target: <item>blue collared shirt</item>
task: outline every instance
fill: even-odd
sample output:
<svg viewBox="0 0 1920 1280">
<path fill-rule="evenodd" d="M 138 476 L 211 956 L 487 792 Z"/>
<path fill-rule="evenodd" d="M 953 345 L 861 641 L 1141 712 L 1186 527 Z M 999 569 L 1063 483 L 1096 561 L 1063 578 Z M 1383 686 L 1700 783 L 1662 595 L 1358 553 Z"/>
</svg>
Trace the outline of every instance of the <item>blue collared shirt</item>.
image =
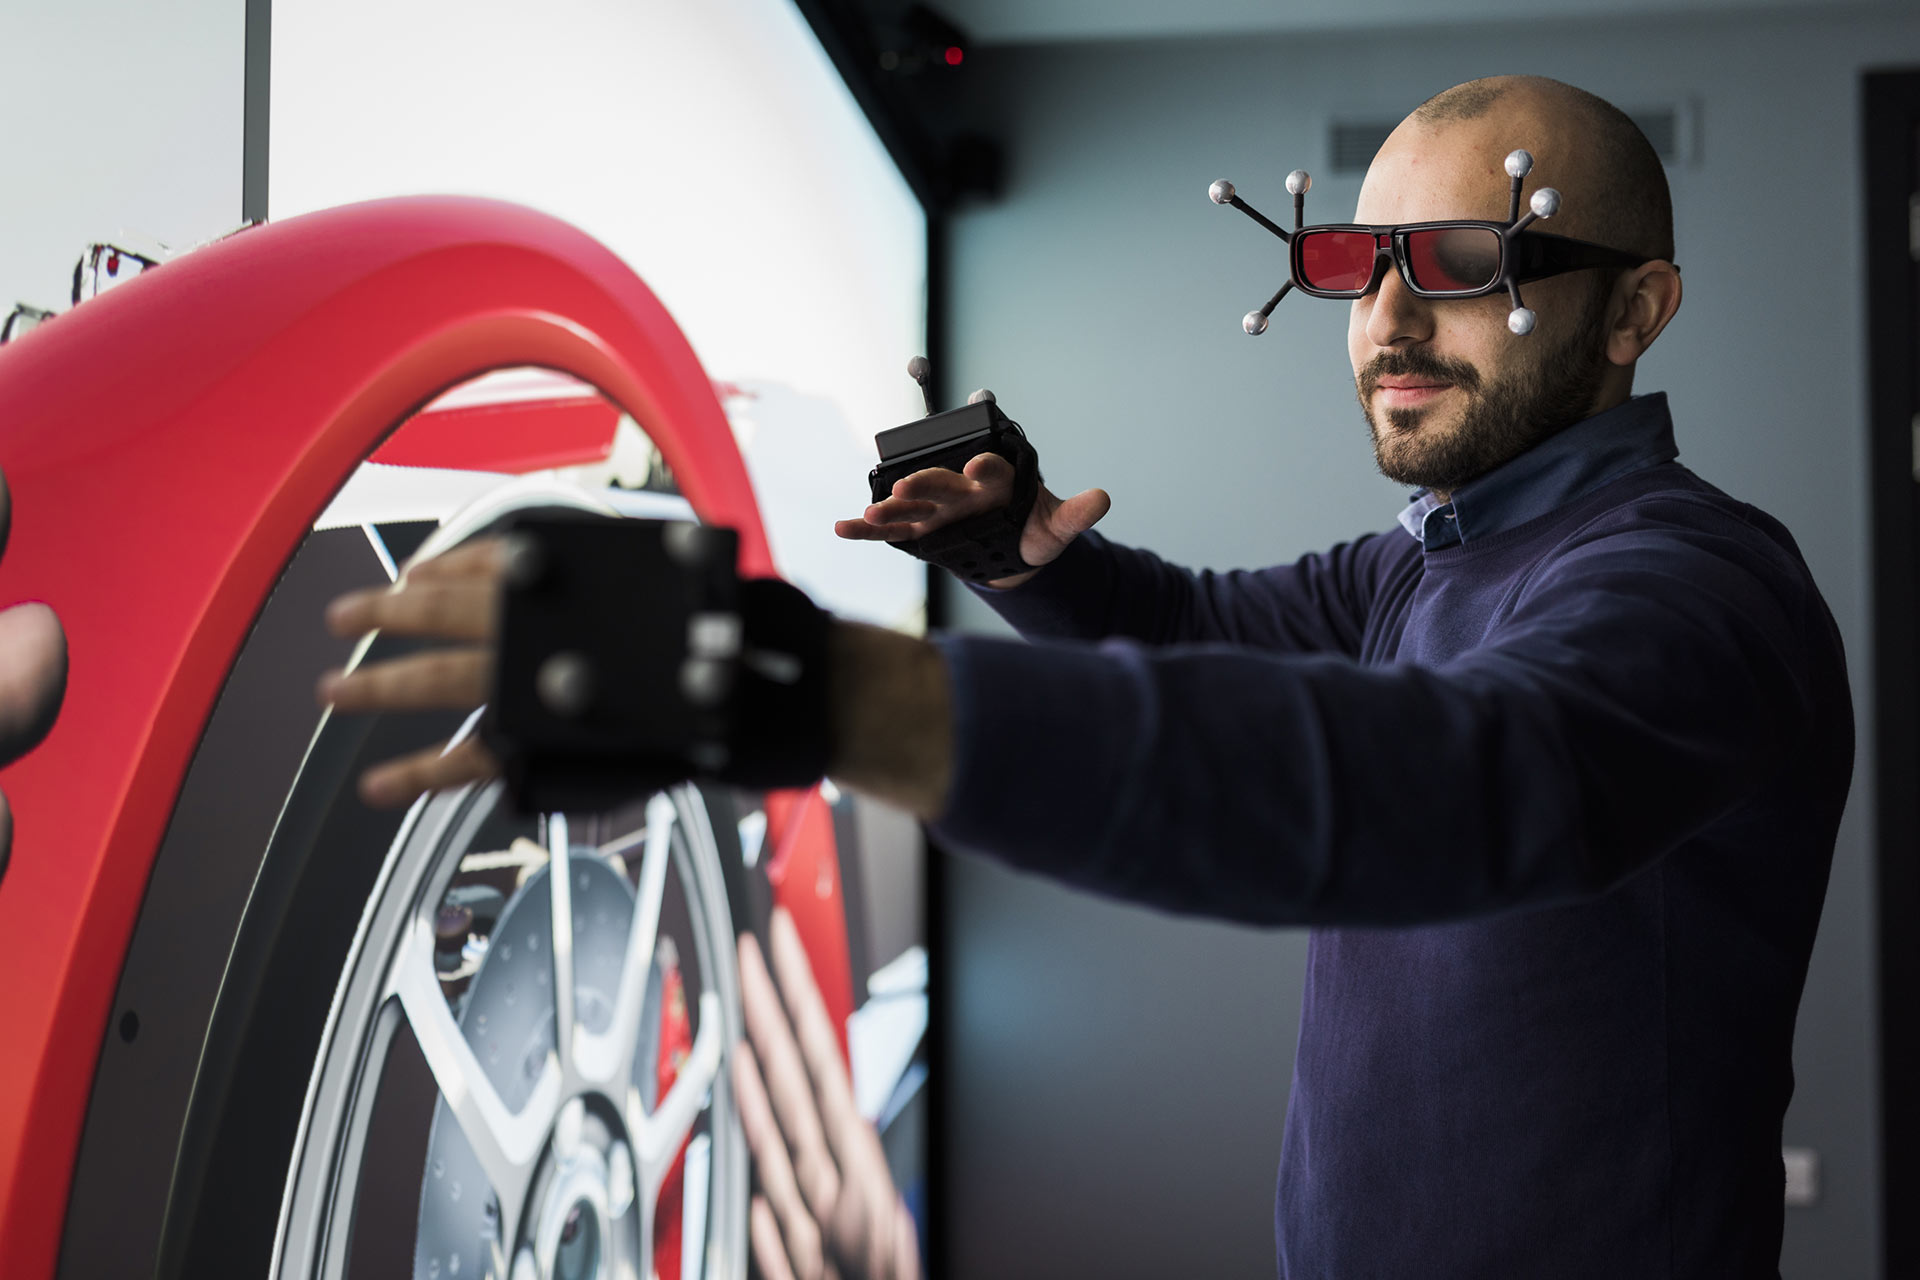
<svg viewBox="0 0 1920 1280">
<path fill-rule="evenodd" d="M 1573 425 L 1492 471 L 1464 485 L 1446 502 L 1428 489 L 1416 492 L 1397 520 L 1429 553 L 1504 531 L 1551 512 L 1620 477 L 1677 458 L 1665 392 L 1638 397 Z"/>
</svg>

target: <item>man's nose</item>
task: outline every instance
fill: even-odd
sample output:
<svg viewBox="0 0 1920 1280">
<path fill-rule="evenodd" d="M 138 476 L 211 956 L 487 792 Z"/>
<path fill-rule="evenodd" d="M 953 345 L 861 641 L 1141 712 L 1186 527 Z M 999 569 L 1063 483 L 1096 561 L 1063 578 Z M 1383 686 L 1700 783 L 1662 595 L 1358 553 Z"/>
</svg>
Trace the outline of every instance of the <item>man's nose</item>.
<svg viewBox="0 0 1920 1280">
<path fill-rule="evenodd" d="M 1379 288 L 1373 296 L 1365 332 L 1372 345 L 1382 348 L 1425 342 L 1432 338 L 1432 312 L 1430 302 L 1414 294 L 1406 285 L 1396 270 L 1387 270 L 1384 275 Z"/>
</svg>

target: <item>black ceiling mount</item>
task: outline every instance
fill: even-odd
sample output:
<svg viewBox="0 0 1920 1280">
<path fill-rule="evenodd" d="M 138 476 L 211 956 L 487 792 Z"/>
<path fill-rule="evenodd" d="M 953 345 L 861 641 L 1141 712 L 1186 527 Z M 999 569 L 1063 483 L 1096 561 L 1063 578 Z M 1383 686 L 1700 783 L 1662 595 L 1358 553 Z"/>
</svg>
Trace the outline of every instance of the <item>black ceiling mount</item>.
<svg viewBox="0 0 1920 1280">
<path fill-rule="evenodd" d="M 963 125 L 957 99 L 965 77 L 975 73 L 976 60 L 968 37 L 962 29 L 927 5 L 896 0 L 794 0 L 916 194 L 931 213 L 944 210 L 969 197 L 997 198 L 1004 169 L 1001 144 Z"/>
</svg>

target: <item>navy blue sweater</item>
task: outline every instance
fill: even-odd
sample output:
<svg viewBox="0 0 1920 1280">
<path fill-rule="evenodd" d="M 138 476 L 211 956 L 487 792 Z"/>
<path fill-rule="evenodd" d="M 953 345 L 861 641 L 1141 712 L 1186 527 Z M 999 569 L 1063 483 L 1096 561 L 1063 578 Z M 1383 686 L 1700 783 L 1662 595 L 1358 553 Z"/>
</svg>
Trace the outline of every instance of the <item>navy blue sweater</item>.
<svg viewBox="0 0 1920 1280">
<path fill-rule="evenodd" d="M 1648 396 L 1580 424 L 1410 520 L 1425 541 L 1398 527 L 1276 569 L 1195 574 L 1089 534 L 1021 589 L 982 593 L 1034 643 L 942 636 L 956 695 L 957 769 L 950 809 L 934 829 L 944 840 L 1108 895 L 1242 922 L 1314 925 L 1275 1214 L 1282 1277 L 1775 1277 L 1783 1218 L 1780 1140 L 1795 1019 L 1851 770 L 1853 729 L 1843 655 L 1834 624 L 1785 528 L 1677 465 L 1664 396 Z"/>
</svg>

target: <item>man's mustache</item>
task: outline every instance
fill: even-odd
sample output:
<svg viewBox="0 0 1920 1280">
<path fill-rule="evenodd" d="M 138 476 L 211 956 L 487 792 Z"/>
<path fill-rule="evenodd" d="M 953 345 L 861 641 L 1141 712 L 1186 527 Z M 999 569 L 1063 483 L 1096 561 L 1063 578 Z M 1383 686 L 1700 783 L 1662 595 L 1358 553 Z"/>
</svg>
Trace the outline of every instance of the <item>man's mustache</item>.
<svg viewBox="0 0 1920 1280">
<path fill-rule="evenodd" d="M 1381 380 L 1388 377 L 1407 377 L 1430 378 L 1437 382 L 1449 382 L 1468 392 L 1479 390 L 1481 378 L 1476 368 L 1466 362 L 1442 358 L 1420 348 L 1383 351 L 1362 367 L 1357 377 L 1358 390 L 1363 401 L 1369 400 L 1378 387 Z"/>
</svg>

